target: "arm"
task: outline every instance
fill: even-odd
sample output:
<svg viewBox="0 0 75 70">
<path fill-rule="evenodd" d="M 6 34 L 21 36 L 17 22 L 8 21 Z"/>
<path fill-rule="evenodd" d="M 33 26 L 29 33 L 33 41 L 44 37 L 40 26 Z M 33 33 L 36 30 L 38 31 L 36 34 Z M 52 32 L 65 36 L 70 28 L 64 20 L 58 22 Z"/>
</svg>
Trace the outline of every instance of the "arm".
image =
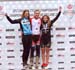
<svg viewBox="0 0 75 70">
<path fill-rule="evenodd" d="M 41 23 L 40 30 L 42 29 L 42 25 Z"/>
<path fill-rule="evenodd" d="M 56 17 L 52 20 L 51 21 L 51 26 L 52 26 L 54 22 L 58 19 L 61 13 L 62 7 L 60 5 L 59 10 L 59 12 Z"/>
<path fill-rule="evenodd" d="M 9 22 L 13 24 L 20 23 L 21 19 L 12 20 L 7 14 L 5 15 Z"/>
<path fill-rule="evenodd" d="M 60 10 L 56 17 L 52 20 L 51 21 L 51 25 L 58 19 L 61 13 L 61 12 Z"/>
</svg>

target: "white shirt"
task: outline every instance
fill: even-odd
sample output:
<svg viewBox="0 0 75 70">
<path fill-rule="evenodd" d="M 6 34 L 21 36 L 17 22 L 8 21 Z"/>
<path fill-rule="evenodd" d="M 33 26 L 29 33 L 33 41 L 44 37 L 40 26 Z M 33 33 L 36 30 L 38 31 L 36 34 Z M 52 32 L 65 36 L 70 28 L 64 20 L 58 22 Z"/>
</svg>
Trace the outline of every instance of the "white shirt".
<svg viewBox="0 0 75 70">
<path fill-rule="evenodd" d="M 35 35 L 39 35 L 40 33 L 41 20 L 40 18 L 37 19 L 33 18 L 31 19 L 32 29 L 32 34 Z"/>
</svg>

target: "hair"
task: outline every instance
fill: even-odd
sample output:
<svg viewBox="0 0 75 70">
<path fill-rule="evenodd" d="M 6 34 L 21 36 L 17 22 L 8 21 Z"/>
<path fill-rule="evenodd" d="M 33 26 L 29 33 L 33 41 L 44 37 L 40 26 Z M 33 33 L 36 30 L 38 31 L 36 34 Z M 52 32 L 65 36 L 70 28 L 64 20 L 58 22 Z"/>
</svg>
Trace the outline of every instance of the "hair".
<svg viewBox="0 0 75 70">
<path fill-rule="evenodd" d="M 38 11 L 41 12 L 39 11 L 41 10 L 37 9 L 33 12 L 36 13 L 34 12 Z"/>
<path fill-rule="evenodd" d="M 26 17 L 24 16 L 25 12 L 29 12 L 29 10 L 24 10 L 21 17 L 22 18 Z M 28 19 L 30 19 L 30 15 L 29 13 Z"/>
<path fill-rule="evenodd" d="M 48 21 L 48 26 L 49 28 L 51 24 L 50 17 L 48 15 L 44 15 L 42 18 L 41 22 L 42 20 L 42 24 L 44 20 L 43 20 L 45 16 L 47 17 Z"/>
</svg>

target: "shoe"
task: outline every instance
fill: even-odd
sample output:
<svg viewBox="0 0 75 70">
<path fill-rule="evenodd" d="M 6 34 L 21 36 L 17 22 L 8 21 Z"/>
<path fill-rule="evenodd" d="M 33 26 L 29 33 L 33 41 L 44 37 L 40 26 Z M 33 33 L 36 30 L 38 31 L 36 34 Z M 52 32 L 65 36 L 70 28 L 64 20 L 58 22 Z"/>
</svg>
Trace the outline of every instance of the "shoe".
<svg viewBox="0 0 75 70">
<path fill-rule="evenodd" d="M 29 69 L 32 69 L 33 65 L 29 65 Z"/>
<path fill-rule="evenodd" d="M 29 64 L 24 64 L 23 68 L 26 69 L 29 67 Z"/>
<path fill-rule="evenodd" d="M 23 66 L 28 65 L 26 61 L 24 63 L 23 61 Z"/>
<path fill-rule="evenodd" d="M 24 69 L 27 69 L 28 67 L 28 65 L 23 66 Z"/>
<path fill-rule="evenodd" d="M 48 63 L 45 63 L 45 67 L 49 66 L 48 65 Z"/>
<path fill-rule="evenodd" d="M 37 69 L 38 69 L 38 66 L 34 67 Z"/>
<path fill-rule="evenodd" d="M 49 69 L 50 67 L 50 65 L 48 63 L 46 67 L 45 68 L 45 69 Z"/>
<path fill-rule="evenodd" d="M 32 65 L 32 69 L 35 69 L 34 65 L 33 67 Z"/>
<path fill-rule="evenodd" d="M 44 63 L 40 66 L 42 67 L 46 67 L 47 65 L 48 64 Z"/>
<path fill-rule="evenodd" d="M 40 70 L 42 68 L 40 66 L 36 66 L 35 68 Z"/>
<path fill-rule="evenodd" d="M 35 69 L 35 68 L 32 64 L 31 66 L 30 64 L 29 69 Z"/>
<path fill-rule="evenodd" d="M 41 66 L 38 66 L 38 69 L 41 70 L 42 69 Z"/>
</svg>

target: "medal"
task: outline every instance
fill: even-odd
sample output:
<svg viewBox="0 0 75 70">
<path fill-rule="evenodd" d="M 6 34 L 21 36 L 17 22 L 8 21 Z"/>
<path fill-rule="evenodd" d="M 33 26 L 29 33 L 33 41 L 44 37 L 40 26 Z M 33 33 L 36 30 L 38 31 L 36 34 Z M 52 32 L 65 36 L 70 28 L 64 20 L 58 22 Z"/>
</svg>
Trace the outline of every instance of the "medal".
<svg viewBox="0 0 75 70">
<path fill-rule="evenodd" d="M 44 25 L 43 26 L 43 27 L 45 31 L 46 34 L 47 32 L 47 24 L 46 24 Z"/>
</svg>

